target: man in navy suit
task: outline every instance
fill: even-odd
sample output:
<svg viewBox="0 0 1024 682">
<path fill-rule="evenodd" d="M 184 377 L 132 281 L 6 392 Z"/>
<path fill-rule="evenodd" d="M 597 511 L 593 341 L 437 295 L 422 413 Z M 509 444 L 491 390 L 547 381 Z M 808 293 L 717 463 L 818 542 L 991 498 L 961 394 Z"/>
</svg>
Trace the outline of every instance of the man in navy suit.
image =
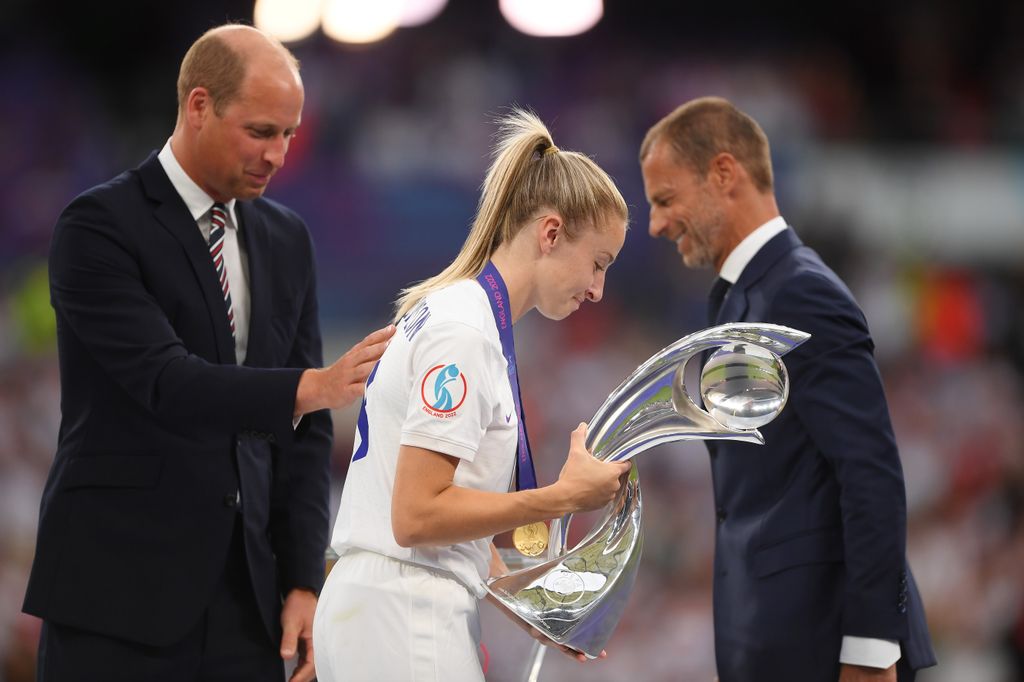
<svg viewBox="0 0 1024 682">
<path fill-rule="evenodd" d="M 641 146 L 640 159 L 650 210 L 650 235 L 674 241 L 686 267 L 714 267 L 720 275 L 712 291 L 710 325 L 738 321 L 778 323 L 811 333 L 811 339 L 785 357 L 792 384 L 789 403 L 779 417 L 762 429 L 765 446 L 722 441 L 708 444 L 717 517 L 713 608 L 718 676 L 721 682 L 806 682 L 913 679 L 916 670 L 935 664 L 922 603 L 905 559 L 906 509 L 902 471 L 866 320 L 846 286 L 786 224 L 776 207 L 768 142 L 759 125 L 724 99 L 701 98 L 683 105 L 652 127 Z"/>
<path fill-rule="evenodd" d="M 139 167 L 77 197 L 57 220 L 50 255 L 51 300 L 57 315 L 62 418 L 56 455 L 42 499 L 37 550 L 23 609 L 44 619 L 39 658 L 39 680 L 283 680 L 285 658 L 300 657 L 293 680 L 312 680 L 311 623 L 324 575 L 323 553 L 327 545 L 331 424 L 328 408 L 345 406 L 360 396 L 365 379 L 386 346 L 394 327 L 374 332 L 327 369 L 322 364 L 312 243 L 305 224 L 293 211 L 261 197 L 271 177 L 280 167 L 299 122 L 304 94 L 296 60 L 284 47 L 249 26 L 224 26 L 207 32 L 186 53 L 178 79 L 178 122 L 168 143 Z"/>
</svg>

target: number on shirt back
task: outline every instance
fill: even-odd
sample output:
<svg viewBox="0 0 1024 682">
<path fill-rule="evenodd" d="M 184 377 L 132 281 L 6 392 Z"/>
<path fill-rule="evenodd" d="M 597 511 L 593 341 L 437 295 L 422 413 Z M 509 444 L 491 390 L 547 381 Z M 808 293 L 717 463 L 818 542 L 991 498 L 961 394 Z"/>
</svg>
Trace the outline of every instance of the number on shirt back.
<svg viewBox="0 0 1024 682">
<path fill-rule="evenodd" d="M 366 457 L 368 450 L 368 436 L 367 393 L 375 377 L 380 361 L 377 361 L 367 380 L 357 422 L 357 433 L 359 437 L 359 444 L 352 457 L 352 463 Z M 431 313 L 424 299 L 412 309 L 398 322 L 409 342 L 422 329 Z"/>
</svg>

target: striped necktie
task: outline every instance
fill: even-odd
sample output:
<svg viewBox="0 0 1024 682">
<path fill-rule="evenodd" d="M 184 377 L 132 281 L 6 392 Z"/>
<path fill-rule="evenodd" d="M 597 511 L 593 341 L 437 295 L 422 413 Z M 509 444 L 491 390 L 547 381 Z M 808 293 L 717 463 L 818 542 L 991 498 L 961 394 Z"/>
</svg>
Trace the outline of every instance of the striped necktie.
<svg viewBox="0 0 1024 682">
<path fill-rule="evenodd" d="M 227 221 L 226 207 L 218 201 L 211 209 L 211 229 L 209 239 L 209 250 L 214 263 L 223 293 L 230 327 L 233 338 L 235 334 L 235 323 L 229 284 L 223 251 Z"/>
</svg>

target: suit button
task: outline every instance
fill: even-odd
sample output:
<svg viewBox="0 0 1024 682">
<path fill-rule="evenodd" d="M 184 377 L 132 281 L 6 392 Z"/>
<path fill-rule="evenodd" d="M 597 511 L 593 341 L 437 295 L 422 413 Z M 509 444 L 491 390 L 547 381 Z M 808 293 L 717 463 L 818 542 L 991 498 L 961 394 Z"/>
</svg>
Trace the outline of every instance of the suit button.
<svg viewBox="0 0 1024 682">
<path fill-rule="evenodd" d="M 237 505 L 238 497 L 237 492 L 225 495 L 223 499 L 223 503 L 225 507 L 233 508 Z"/>
<path fill-rule="evenodd" d="M 907 608 L 905 604 L 901 604 L 897 609 L 899 613 L 904 614 L 907 612 Z"/>
<path fill-rule="evenodd" d="M 716 511 L 716 518 L 719 523 L 724 522 L 727 516 L 727 511 L 723 508 L 719 507 Z"/>
</svg>

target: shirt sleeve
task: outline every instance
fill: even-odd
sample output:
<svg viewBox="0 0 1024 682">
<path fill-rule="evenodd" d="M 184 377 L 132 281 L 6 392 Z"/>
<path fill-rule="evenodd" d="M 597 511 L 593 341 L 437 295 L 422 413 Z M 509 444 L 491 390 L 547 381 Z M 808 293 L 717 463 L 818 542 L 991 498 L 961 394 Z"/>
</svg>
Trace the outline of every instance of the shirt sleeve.
<svg viewBox="0 0 1024 682">
<path fill-rule="evenodd" d="M 424 448 L 472 462 L 493 415 L 495 390 L 495 350 L 480 330 L 459 322 L 443 322 L 424 329 L 414 341 L 410 359 L 412 380 L 407 412 L 401 435 L 400 444 Z"/>
<path fill-rule="evenodd" d="M 864 666 L 882 669 L 887 669 L 899 660 L 901 656 L 901 648 L 898 642 L 894 640 L 879 639 L 850 636 L 843 636 L 839 663 Z"/>
</svg>

